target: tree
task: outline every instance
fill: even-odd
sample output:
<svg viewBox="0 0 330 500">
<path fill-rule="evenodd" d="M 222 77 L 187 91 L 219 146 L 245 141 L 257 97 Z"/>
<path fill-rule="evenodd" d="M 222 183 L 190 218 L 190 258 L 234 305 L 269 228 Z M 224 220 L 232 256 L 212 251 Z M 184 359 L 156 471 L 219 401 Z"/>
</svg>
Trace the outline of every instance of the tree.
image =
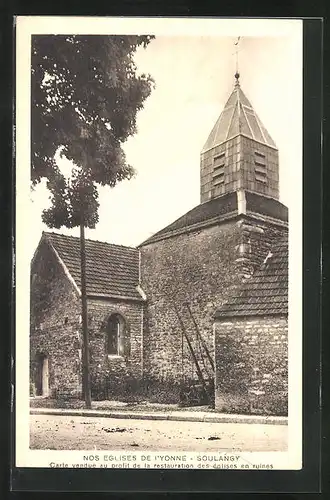
<svg viewBox="0 0 330 500">
<path fill-rule="evenodd" d="M 32 37 L 32 58 L 31 155 L 31 179 L 32 187 L 45 178 L 50 192 L 51 206 L 42 212 L 42 219 L 49 227 L 58 228 L 63 226 L 71 228 L 80 226 L 81 260 L 82 322 L 84 343 L 83 368 L 83 386 L 86 406 L 91 407 L 90 389 L 85 261 L 85 227 L 94 228 L 98 221 L 98 185 L 114 187 L 121 180 L 131 178 L 134 174 L 133 166 L 127 164 L 122 145 L 128 137 L 136 133 L 136 113 L 143 108 L 144 102 L 151 92 L 154 80 L 147 74 L 138 75 L 133 56 L 139 47 L 147 47 L 153 36 L 114 36 L 92 35 L 85 36 L 49 35 L 37 35 Z M 73 166 L 71 176 L 65 177 L 56 163 L 55 156 L 58 152 L 71 161 Z"/>
</svg>

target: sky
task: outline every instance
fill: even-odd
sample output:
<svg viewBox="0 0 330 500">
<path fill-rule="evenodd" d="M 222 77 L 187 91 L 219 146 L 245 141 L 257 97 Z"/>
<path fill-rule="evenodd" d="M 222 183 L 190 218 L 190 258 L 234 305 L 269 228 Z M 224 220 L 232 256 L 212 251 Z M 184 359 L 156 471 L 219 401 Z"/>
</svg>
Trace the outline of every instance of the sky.
<svg viewBox="0 0 330 500">
<path fill-rule="evenodd" d="M 234 85 L 236 65 L 235 44 L 236 36 L 220 36 L 160 35 L 145 49 L 139 49 L 135 57 L 139 72 L 149 73 L 155 80 L 156 86 L 137 118 L 138 133 L 124 144 L 128 162 L 136 169 L 136 178 L 122 182 L 114 188 L 100 188 L 100 198 L 99 223 L 94 230 L 86 230 L 86 237 L 112 243 L 134 246 L 199 204 L 200 152 Z M 278 147 L 280 163 L 280 200 L 291 209 L 294 199 L 292 192 L 295 188 L 295 177 L 301 175 L 302 89 L 301 38 L 294 29 L 279 36 L 241 36 L 238 57 L 241 87 Z M 50 230 L 41 222 L 41 212 L 49 205 L 47 188 L 42 183 L 30 196 L 29 215 L 32 227 L 27 250 L 32 257 L 42 232 Z M 63 228 L 54 231 L 79 236 L 79 227 L 71 230 Z M 59 166 L 65 170 L 68 166 L 64 160 L 59 160 Z"/>
</svg>

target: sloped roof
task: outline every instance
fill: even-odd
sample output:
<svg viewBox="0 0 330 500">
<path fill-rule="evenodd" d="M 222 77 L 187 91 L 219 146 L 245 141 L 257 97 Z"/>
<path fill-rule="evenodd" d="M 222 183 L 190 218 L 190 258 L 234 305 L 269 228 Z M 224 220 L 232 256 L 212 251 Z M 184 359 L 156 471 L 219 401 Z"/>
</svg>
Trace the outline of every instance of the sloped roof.
<svg viewBox="0 0 330 500">
<path fill-rule="evenodd" d="M 288 235 L 286 234 L 275 240 L 270 254 L 265 258 L 265 262 L 255 272 L 250 278 L 246 280 L 231 298 L 217 310 L 215 317 L 219 319 L 226 317 L 259 316 L 262 315 L 288 315 Z"/>
<path fill-rule="evenodd" d="M 142 246 L 159 240 L 179 230 L 189 229 L 196 224 L 206 222 L 215 218 L 229 214 L 233 215 L 237 215 L 237 192 L 230 192 L 198 205 L 170 224 L 156 233 L 139 245 Z M 246 201 L 246 214 L 257 214 L 274 218 L 284 222 L 288 220 L 288 208 L 277 200 L 255 193 L 245 191 Z"/>
<path fill-rule="evenodd" d="M 157 241 L 163 236 L 167 235 L 172 232 L 182 229 L 188 228 L 193 225 L 204 222 L 215 217 L 223 215 L 237 211 L 237 196 L 236 192 L 232 192 L 210 200 L 210 201 L 200 204 L 192 209 L 169 225 L 157 232 L 149 238 L 139 245 L 140 246 Z"/>
<path fill-rule="evenodd" d="M 121 297 L 143 300 L 136 287 L 139 285 L 139 251 L 134 248 L 86 239 L 86 280 L 87 294 L 92 295 L 105 295 L 111 297 Z M 43 237 L 51 244 L 58 254 L 79 289 L 81 285 L 80 254 L 80 238 L 69 236 L 57 233 L 44 232 Z"/>
<path fill-rule="evenodd" d="M 242 134 L 250 138 L 267 145 L 276 148 L 276 144 L 264 126 L 254 110 L 250 102 L 245 95 L 237 81 L 234 88 L 223 110 L 215 124 L 202 150 L 204 152 L 240 134 Z"/>
</svg>

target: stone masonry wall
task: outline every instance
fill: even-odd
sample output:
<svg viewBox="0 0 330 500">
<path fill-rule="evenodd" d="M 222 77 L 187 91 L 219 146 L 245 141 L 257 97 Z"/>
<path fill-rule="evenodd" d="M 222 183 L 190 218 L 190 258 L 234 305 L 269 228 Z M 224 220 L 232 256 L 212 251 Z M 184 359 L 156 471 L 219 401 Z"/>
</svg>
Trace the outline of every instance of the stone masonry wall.
<svg viewBox="0 0 330 500">
<path fill-rule="evenodd" d="M 183 321 L 204 374 L 208 378 L 207 372 L 213 378 L 210 367 L 206 360 L 205 353 L 197 339 L 197 335 L 184 303 L 188 301 L 202 336 L 212 356 L 214 352 L 213 345 L 213 315 L 215 310 L 226 298 L 230 292 L 240 281 L 239 274 L 235 267 L 236 249 L 240 242 L 241 229 L 234 222 L 204 229 L 190 233 L 183 234 L 141 247 L 141 271 L 142 287 L 146 294 L 148 302 L 144 319 L 144 377 L 162 381 L 164 393 L 171 393 L 177 387 L 188 380 L 197 378 L 195 366 L 186 341 L 183 337 L 179 321 L 174 308 L 175 304 Z M 206 366 L 203 366 L 202 357 Z"/>
<path fill-rule="evenodd" d="M 92 396 L 98 399 L 114 397 L 120 396 L 124 396 L 135 390 L 142 377 L 142 337 L 143 303 L 113 300 L 88 299 L 89 324 L 90 340 L 90 355 L 92 390 Z M 109 316 L 114 313 L 118 313 L 124 318 L 126 327 L 125 344 L 125 356 L 108 355 L 106 346 L 107 336 L 105 330 L 106 324 Z"/>
<path fill-rule="evenodd" d="M 79 318 L 80 312 L 80 300 L 73 286 L 66 276 L 62 267 L 51 249 L 46 243 L 42 243 L 37 257 L 32 265 L 31 274 L 31 318 L 30 341 L 30 357 L 31 379 L 32 384 L 36 382 L 37 370 L 37 357 L 41 354 L 47 356 L 49 361 L 49 378 L 50 396 L 56 396 L 62 393 L 81 394 L 81 370 L 78 350 L 79 346 L 80 328 Z"/>
<path fill-rule="evenodd" d="M 256 318 L 229 319 L 215 322 L 216 379 L 215 384 L 215 406 L 218 411 L 232 413 L 252 413 L 282 415 L 287 415 L 288 380 L 287 321 L 287 317 L 254 317 Z"/>
<path fill-rule="evenodd" d="M 187 385 L 187 381 L 197 379 L 196 368 L 190 352 L 173 305 L 175 303 L 188 334 L 205 379 L 214 380 L 214 375 L 197 335 L 184 303 L 189 303 L 198 327 L 212 357 L 214 357 L 214 341 L 213 326 L 215 310 L 223 304 L 247 275 L 264 260 L 271 247 L 272 238 L 285 230 L 265 222 L 252 220 L 248 217 L 242 216 L 227 223 L 179 235 L 146 245 L 141 248 L 141 270 L 142 286 L 147 296 L 147 306 L 144 318 L 144 377 L 162 381 L 164 392 L 171 392 L 174 386 Z M 178 390 L 173 398 L 178 397 Z"/>
<path fill-rule="evenodd" d="M 48 244 L 43 243 L 31 269 L 31 331 L 30 335 L 31 381 L 36 382 L 38 366 L 38 355 L 42 354 L 49 358 L 49 378 L 50 396 L 57 397 L 64 395 L 81 396 L 81 365 L 82 345 L 81 322 L 81 302 L 77 293 Z M 139 302 L 97 299 L 88 298 L 88 307 L 90 350 L 90 362 L 92 393 L 93 398 L 121 396 L 142 377 L 142 330 L 143 304 Z M 106 350 L 106 336 L 105 327 L 107 320 L 112 313 L 120 313 L 126 322 L 125 357 L 117 356 L 108 356 Z"/>
</svg>

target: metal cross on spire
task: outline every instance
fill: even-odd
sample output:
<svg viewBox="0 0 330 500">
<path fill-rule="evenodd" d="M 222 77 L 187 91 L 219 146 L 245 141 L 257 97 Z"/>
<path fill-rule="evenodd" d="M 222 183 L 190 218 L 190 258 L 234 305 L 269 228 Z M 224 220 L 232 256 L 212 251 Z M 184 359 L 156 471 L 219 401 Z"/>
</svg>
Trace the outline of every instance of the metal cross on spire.
<svg viewBox="0 0 330 500">
<path fill-rule="evenodd" d="M 239 36 L 235 42 L 234 43 L 235 47 L 236 63 L 236 74 L 235 72 L 236 84 L 240 83 L 238 81 L 240 75 L 239 72 L 238 55 L 238 54 L 240 50 L 239 46 L 241 37 Z"/>
</svg>

